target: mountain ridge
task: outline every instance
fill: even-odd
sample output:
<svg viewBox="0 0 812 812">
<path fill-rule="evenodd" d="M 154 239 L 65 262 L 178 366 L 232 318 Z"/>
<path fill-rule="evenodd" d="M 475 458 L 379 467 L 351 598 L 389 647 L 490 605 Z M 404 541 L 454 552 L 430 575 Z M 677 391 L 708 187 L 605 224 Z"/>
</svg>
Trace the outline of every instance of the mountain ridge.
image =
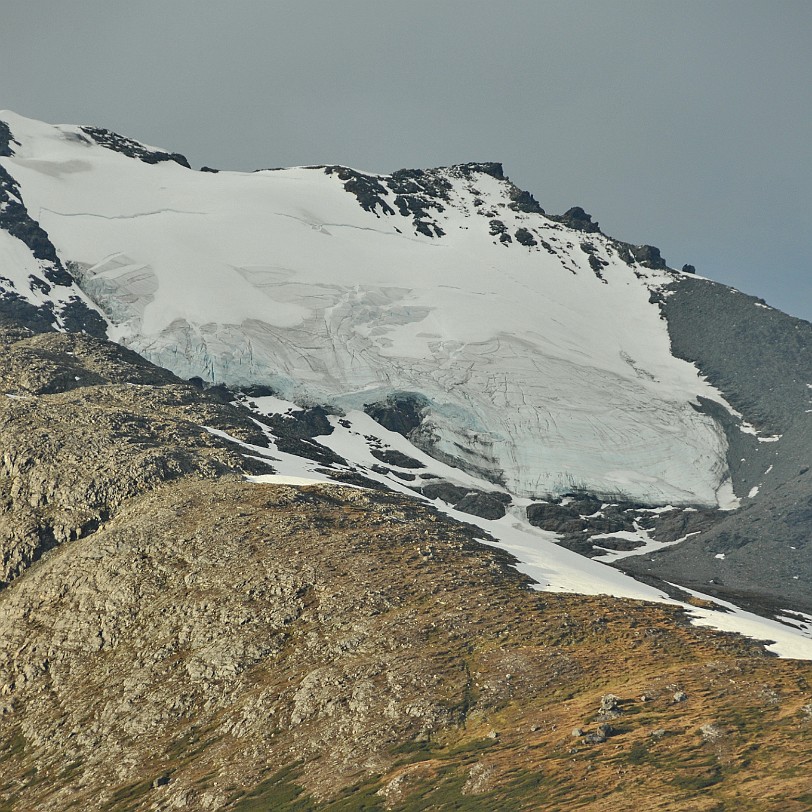
<svg viewBox="0 0 812 812">
<path fill-rule="evenodd" d="M 667 267 L 655 247 L 630 245 L 605 236 L 583 208 L 548 216 L 533 196 L 512 184 L 499 163 L 475 163 L 382 175 L 329 165 L 251 173 L 195 172 L 176 154 L 97 128 L 48 125 L 9 115 L 0 143 L 7 196 L 0 217 L 22 207 L 29 232 L 48 240 L 49 254 L 22 254 L 12 227 L 0 231 L 14 276 L 3 281 L 0 311 L 35 326 L 105 334 L 185 378 L 224 382 L 236 390 L 265 385 L 287 404 L 320 405 L 337 414 L 365 411 L 381 420 L 405 421 L 403 455 L 415 448 L 450 466 L 444 488 L 413 487 L 499 518 L 506 513 L 559 536 L 560 543 L 662 585 L 673 579 L 687 587 L 776 612 L 775 597 L 811 612 L 804 473 L 812 445 L 808 429 L 809 325 L 722 285 Z M 642 510 L 670 505 L 682 511 L 711 510 L 716 530 L 691 531 L 689 518 L 644 521 Z M 593 522 L 564 503 L 581 494 L 610 504 Z M 378 461 L 389 485 L 416 475 Z M 764 578 L 758 559 L 775 552 L 780 562 Z M 701 535 L 680 540 L 673 527 Z M 791 360 L 783 349 L 787 336 L 794 341 Z M 610 502 L 627 504 L 625 518 Z"/>
</svg>

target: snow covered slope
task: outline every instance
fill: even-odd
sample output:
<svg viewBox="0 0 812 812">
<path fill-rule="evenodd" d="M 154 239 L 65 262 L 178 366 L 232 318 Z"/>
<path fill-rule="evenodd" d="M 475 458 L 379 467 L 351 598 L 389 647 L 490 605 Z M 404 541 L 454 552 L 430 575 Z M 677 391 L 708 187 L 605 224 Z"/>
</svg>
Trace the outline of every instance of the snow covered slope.
<svg viewBox="0 0 812 812">
<path fill-rule="evenodd" d="M 477 164 L 380 176 L 337 167 L 305 167 L 248 173 L 192 171 L 182 159 L 101 130 L 44 124 L 3 112 L 10 134 L 0 162 L 31 218 L 43 228 L 61 261 L 107 318 L 109 336 L 180 375 L 240 385 L 262 382 L 288 399 L 358 409 L 393 395 L 415 395 L 425 413 L 412 439 L 435 455 L 527 497 L 581 490 L 651 503 L 726 505 L 730 497 L 725 434 L 710 415 L 696 410 L 697 397 L 724 402 L 692 364 L 674 357 L 656 298 L 677 272 L 665 269 L 655 248 L 628 246 L 605 237 L 579 209 L 561 218 L 546 217 L 534 199 L 505 179 L 499 164 Z M 21 247 L 3 232 L 0 275 L 9 279 Z M 36 304 L 37 290 L 17 278 L 6 288 Z"/>
</svg>

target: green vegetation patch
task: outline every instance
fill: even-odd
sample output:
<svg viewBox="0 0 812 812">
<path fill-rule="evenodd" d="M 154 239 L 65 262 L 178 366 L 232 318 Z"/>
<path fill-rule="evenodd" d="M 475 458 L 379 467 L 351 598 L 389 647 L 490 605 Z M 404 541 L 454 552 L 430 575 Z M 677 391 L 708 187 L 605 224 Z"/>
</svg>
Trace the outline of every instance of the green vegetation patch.
<svg viewBox="0 0 812 812">
<path fill-rule="evenodd" d="M 131 783 L 123 786 L 114 792 L 110 798 L 101 808 L 105 812 L 125 812 L 136 808 L 140 804 L 142 797 L 152 789 L 152 781 L 148 779 Z"/>
</svg>

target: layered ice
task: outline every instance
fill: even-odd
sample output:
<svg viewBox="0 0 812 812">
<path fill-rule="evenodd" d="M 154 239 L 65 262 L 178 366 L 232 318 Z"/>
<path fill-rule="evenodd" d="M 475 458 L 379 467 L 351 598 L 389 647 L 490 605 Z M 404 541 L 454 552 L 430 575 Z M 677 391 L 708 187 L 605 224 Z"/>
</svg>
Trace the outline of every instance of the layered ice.
<svg viewBox="0 0 812 812">
<path fill-rule="evenodd" d="M 726 440 L 716 422 L 696 408 L 697 396 L 722 400 L 691 364 L 672 357 L 666 325 L 651 294 L 672 278 L 669 272 L 648 269 L 621 256 L 616 243 L 598 233 L 581 233 L 516 203 L 515 186 L 491 172 L 455 167 L 430 172 L 446 191 L 428 207 L 433 229 L 421 229 L 380 176 L 364 175 L 380 186 L 377 203 L 363 203 L 338 174 L 315 166 L 252 173 L 191 171 L 171 161 L 151 165 L 97 144 L 80 127 L 47 125 L 2 112 L 16 140 L 14 155 L 0 161 L 19 184 L 29 212 L 46 229 L 60 256 L 111 322 L 110 336 L 179 375 L 236 384 L 267 383 L 285 398 L 355 410 L 395 392 L 420 393 L 429 408 L 421 431 L 440 457 L 501 483 L 514 494 L 528 497 L 582 490 L 654 504 L 717 504 L 727 485 Z"/>
</svg>

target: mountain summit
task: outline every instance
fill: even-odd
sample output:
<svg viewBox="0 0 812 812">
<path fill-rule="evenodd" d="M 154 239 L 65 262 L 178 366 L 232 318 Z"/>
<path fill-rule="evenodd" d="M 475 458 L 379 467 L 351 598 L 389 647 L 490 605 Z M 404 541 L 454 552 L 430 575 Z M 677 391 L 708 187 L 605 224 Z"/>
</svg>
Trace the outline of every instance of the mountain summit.
<svg viewBox="0 0 812 812">
<path fill-rule="evenodd" d="M 666 578 L 735 594 L 764 591 L 760 561 L 766 550 L 779 551 L 766 593 L 790 594 L 809 611 L 809 555 L 795 555 L 806 543 L 810 406 L 812 327 L 728 288 L 668 267 L 654 246 L 635 246 L 607 237 L 581 208 L 548 216 L 533 196 L 513 185 L 496 162 L 379 175 L 333 165 L 242 172 L 193 171 L 184 157 L 95 127 L 53 126 L 4 112 L 0 117 L 0 155 L 2 283 L 0 310 L 39 329 L 76 330 L 110 338 L 180 376 L 239 389 L 265 385 L 281 400 L 344 414 L 364 411 L 463 478 L 449 483 L 464 488 L 471 478 L 502 494 L 542 529 L 563 532 L 573 550 L 605 555 L 647 577 Z M 642 509 L 700 510 L 707 523 L 679 519 L 679 530 L 661 535 L 668 543 L 692 536 L 689 564 L 677 547 L 637 561 L 629 555 L 649 538 L 631 520 L 591 524 L 581 517 L 617 502 Z M 610 527 L 610 537 L 599 550 L 577 538 L 598 535 Z M 594 499 L 582 509 L 566 508 L 572 495 Z"/>
</svg>

